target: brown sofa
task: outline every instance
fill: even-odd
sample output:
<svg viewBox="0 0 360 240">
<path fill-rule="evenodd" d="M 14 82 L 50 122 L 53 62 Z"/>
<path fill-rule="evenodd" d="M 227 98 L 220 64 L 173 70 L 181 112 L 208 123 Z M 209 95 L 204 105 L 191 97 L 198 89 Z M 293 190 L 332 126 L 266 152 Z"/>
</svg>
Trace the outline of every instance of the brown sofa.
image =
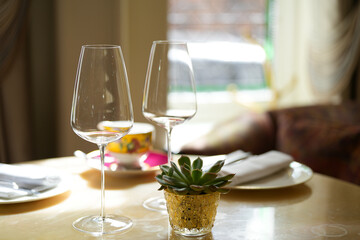
<svg viewBox="0 0 360 240">
<path fill-rule="evenodd" d="M 186 154 L 206 155 L 225 154 L 238 149 L 251 152 L 254 154 L 260 154 L 273 149 L 287 153 L 293 156 L 296 161 L 303 163 L 310 167 L 316 172 L 324 174 L 348 181 L 360 185 L 360 104 L 351 102 L 338 105 L 320 105 L 296 107 L 269 111 L 260 114 L 250 112 L 237 117 L 217 126 L 208 134 L 186 145 L 181 149 L 181 153 Z"/>
</svg>

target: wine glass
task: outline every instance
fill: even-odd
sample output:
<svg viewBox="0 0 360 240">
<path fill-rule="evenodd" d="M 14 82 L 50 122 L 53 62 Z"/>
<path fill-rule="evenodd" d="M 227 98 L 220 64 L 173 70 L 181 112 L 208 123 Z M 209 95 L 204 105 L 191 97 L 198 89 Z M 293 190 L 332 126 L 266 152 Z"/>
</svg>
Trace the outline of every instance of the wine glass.
<svg viewBox="0 0 360 240">
<path fill-rule="evenodd" d="M 84 45 L 81 49 L 74 90 L 71 114 L 71 127 L 76 134 L 87 141 L 97 144 L 100 151 L 101 161 L 101 209 L 100 216 L 88 216 L 80 218 L 73 223 L 73 227 L 78 230 L 84 232 L 97 236 L 99 235 L 116 233 L 130 228 L 133 225 L 131 219 L 123 216 L 105 214 L 105 186 L 104 163 L 104 153 L 106 146 L 109 142 L 117 141 L 128 133 L 133 125 L 133 112 L 126 70 L 124 61 L 120 46 L 112 45 Z"/>
<path fill-rule="evenodd" d="M 168 165 L 172 159 L 171 144 L 171 134 L 174 127 L 190 119 L 196 114 L 197 108 L 196 94 L 192 64 L 188 51 L 187 42 L 163 41 L 154 41 L 152 45 L 147 71 L 144 90 L 142 110 L 144 116 L 150 121 L 165 129 L 167 134 Z M 143 203 L 144 207 L 151 210 L 160 211 L 166 210 L 166 207 L 164 198 L 150 198 Z"/>
</svg>

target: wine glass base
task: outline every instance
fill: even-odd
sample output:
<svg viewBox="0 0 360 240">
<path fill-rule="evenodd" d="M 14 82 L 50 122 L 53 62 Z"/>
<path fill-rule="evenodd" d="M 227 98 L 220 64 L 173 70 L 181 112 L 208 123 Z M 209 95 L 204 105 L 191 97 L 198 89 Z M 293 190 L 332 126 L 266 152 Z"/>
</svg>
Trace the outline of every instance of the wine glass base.
<svg viewBox="0 0 360 240">
<path fill-rule="evenodd" d="M 165 199 L 162 197 L 153 197 L 148 199 L 143 202 L 143 207 L 149 210 L 153 211 L 166 213 L 167 212 L 166 203 Z"/>
<path fill-rule="evenodd" d="M 104 219 L 100 216 L 89 216 L 83 217 L 77 220 L 72 224 L 75 229 L 82 232 L 93 235 L 94 236 L 98 236 L 106 234 L 113 234 L 121 232 L 131 228 L 133 224 L 131 219 L 123 216 L 111 215 L 107 215 Z"/>
</svg>

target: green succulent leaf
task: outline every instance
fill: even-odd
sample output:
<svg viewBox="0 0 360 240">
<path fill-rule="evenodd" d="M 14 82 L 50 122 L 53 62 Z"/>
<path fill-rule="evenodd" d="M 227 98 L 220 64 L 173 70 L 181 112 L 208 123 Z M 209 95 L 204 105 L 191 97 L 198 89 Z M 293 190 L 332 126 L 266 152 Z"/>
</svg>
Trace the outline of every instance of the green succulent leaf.
<svg viewBox="0 0 360 240">
<path fill-rule="evenodd" d="M 194 169 L 191 173 L 191 174 L 193 181 L 194 184 L 198 184 L 200 179 L 201 179 L 202 174 L 202 170 L 198 169 Z"/>
<path fill-rule="evenodd" d="M 173 168 L 170 168 L 168 172 L 168 176 L 173 176 L 174 171 Z"/>
<path fill-rule="evenodd" d="M 171 166 L 164 165 L 160 165 L 160 169 L 162 173 L 160 174 L 165 175 L 169 175 L 169 172 L 171 168 L 169 167 Z"/>
<path fill-rule="evenodd" d="M 175 193 L 181 195 L 186 195 L 188 193 L 188 189 L 186 188 L 179 188 L 175 187 L 173 188 L 172 188 Z"/>
<path fill-rule="evenodd" d="M 180 187 L 187 187 L 187 184 L 173 177 L 170 177 L 166 175 L 165 176 L 164 174 L 163 179 L 166 183 L 166 184 L 175 186 Z"/>
<path fill-rule="evenodd" d="M 155 177 L 158 182 L 162 185 L 166 185 L 165 186 L 169 185 L 168 182 L 167 182 L 163 179 L 163 175 L 158 175 Z"/>
<path fill-rule="evenodd" d="M 190 188 L 195 191 L 197 192 L 202 191 L 205 189 L 205 186 L 195 185 L 190 185 Z"/>
<path fill-rule="evenodd" d="M 179 167 L 180 166 L 182 166 L 186 164 L 189 166 L 191 166 L 191 162 L 189 157 L 185 156 L 181 156 L 178 160 Z"/>
<path fill-rule="evenodd" d="M 191 164 L 189 165 L 185 163 L 185 164 L 180 167 L 183 167 L 187 169 L 187 170 L 191 171 Z"/>
<path fill-rule="evenodd" d="M 192 182 L 192 178 L 190 170 L 186 168 L 186 165 L 184 165 L 180 167 L 181 169 L 181 171 L 186 178 L 187 178 L 189 184 L 190 183 Z"/>
<path fill-rule="evenodd" d="M 216 162 L 207 172 L 218 173 L 221 169 L 223 166 L 225 161 L 224 160 L 220 160 Z"/>
<path fill-rule="evenodd" d="M 220 181 L 215 183 L 214 182 L 214 186 L 216 186 L 220 188 L 229 184 L 231 181 Z"/>
<path fill-rule="evenodd" d="M 235 175 L 236 174 L 230 174 L 226 175 L 222 177 L 218 178 L 224 180 L 228 180 L 232 179 Z"/>
<path fill-rule="evenodd" d="M 178 180 L 178 181 L 185 182 L 183 178 L 183 176 L 179 176 L 175 171 L 172 176 L 170 177 L 172 177 Z"/>
<path fill-rule="evenodd" d="M 174 169 L 167 165 L 160 165 L 160 170 L 162 171 L 162 175 L 166 175 L 171 176 L 173 175 Z"/>
<path fill-rule="evenodd" d="M 205 184 L 210 181 L 214 180 L 217 176 L 217 174 L 215 173 L 210 172 L 206 172 L 201 178 L 199 182 L 199 184 Z"/>
<path fill-rule="evenodd" d="M 158 190 L 160 190 L 158 191 L 163 190 L 168 188 L 163 185 L 162 184 Z"/>
<path fill-rule="evenodd" d="M 176 164 L 177 163 L 171 162 L 170 163 L 173 170 L 174 168 L 174 172 L 186 183 L 188 183 L 188 182 L 185 175 L 180 171 Z"/>
<path fill-rule="evenodd" d="M 232 179 L 235 174 L 229 174 L 227 175 L 226 175 L 222 177 L 217 178 L 209 182 L 206 183 L 208 184 L 213 184 L 219 181 L 227 181 L 231 179 Z"/>
<path fill-rule="evenodd" d="M 212 185 L 210 186 L 209 187 L 210 191 L 215 192 L 219 189 L 219 188 L 213 185 Z"/>
<path fill-rule="evenodd" d="M 194 160 L 192 164 L 192 168 L 195 169 L 201 169 L 203 165 L 203 163 L 202 159 L 198 158 Z"/>
</svg>

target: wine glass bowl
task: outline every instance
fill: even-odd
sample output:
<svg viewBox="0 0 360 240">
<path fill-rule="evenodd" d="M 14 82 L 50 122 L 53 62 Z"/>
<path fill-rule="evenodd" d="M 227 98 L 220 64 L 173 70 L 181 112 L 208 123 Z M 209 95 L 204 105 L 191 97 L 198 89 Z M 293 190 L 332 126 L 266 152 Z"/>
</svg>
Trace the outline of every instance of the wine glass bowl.
<svg viewBox="0 0 360 240">
<path fill-rule="evenodd" d="M 191 59 L 188 53 L 187 45 L 185 42 L 155 41 L 152 46 L 146 77 L 143 101 L 143 113 L 146 118 L 169 131 L 174 127 L 192 118 L 195 114 L 197 110 L 194 77 L 192 66 Z"/>
<path fill-rule="evenodd" d="M 154 41 L 152 47 L 146 77 L 144 90 L 142 110 L 145 118 L 154 123 L 164 128 L 170 133 L 175 126 L 181 124 L 190 119 L 196 114 L 197 108 L 196 94 L 192 64 L 191 59 L 188 53 L 187 44 L 184 42 L 160 41 Z"/>
<path fill-rule="evenodd" d="M 105 214 L 105 186 L 104 163 L 104 153 L 106 145 L 111 142 L 119 140 L 129 132 L 133 124 L 133 112 L 126 70 L 124 61 L 120 47 L 115 45 L 86 45 L 81 48 L 74 89 L 70 124 L 74 132 L 79 136 L 85 140 L 94 143 L 99 147 L 101 159 L 101 212 L 99 216 L 89 216 L 78 219 L 73 223 L 73 227 L 78 230 L 84 232 L 94 235 L 111 234 L 129 229 L 132 225 L 132 221 L 127 217 Z"/>
<path fill-rule="evenodd" d="M 197 107 L 196 92 L 192 64 L 186 42 L 164 41 L 154 41 L 152 45 L 146 76 L 144 89 L 142 111 L 145 118 L 161 127 L 165 129 L 167 134 L 168 165 L 172 159 L 171 146 L 171 134 L 174 127 L 191 119 L 197 113 Z M 144 207 L 151 210 L 160 211 L 165 211 L 165 206 L 164 199 L 149 199 L 144 202 Z"/>
</svg>

